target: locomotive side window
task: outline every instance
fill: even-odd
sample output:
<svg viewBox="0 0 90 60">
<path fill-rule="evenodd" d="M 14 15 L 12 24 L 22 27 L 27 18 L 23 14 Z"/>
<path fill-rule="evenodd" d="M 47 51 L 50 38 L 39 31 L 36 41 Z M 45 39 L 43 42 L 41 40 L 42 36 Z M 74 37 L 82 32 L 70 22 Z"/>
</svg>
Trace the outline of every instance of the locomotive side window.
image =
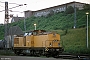
<svg viewBox="0 0 90 60">
<path fill-rule="evenodd" d="M 15 38 L 14 42 L 15 44 L 19 44 L 19 39 L 17 38 Z"/>
<path fill-rule="evenodd" d="M 53 36 L 56 37 L 56 35 L 57 34 L 53 33 Z"/>
<path fill-rule="evenodd" d="M 58 46 L 60 46 L 60 43 L 58 43 Z"/>
<path fill-rule="evenodd" d="M 33 32 L 33 35 L 37 35 L 37 32 Z"/>
</svg>

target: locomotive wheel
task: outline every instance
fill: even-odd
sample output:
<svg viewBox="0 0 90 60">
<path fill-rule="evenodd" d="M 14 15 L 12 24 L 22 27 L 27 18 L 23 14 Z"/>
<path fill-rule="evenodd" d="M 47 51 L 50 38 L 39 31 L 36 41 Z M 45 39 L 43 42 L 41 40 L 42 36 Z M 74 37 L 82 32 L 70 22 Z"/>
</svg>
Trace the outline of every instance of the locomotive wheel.
<svg viewBox="0 0 90 60">
<path fill-rule="evenodd" d="M 14 52 L 16 55 L 20 55 L 22 51 L 20 50 L 14 50 Z"/>
<path fill-rule="evenodd" d="M 50 53 L 49 52 L 45 52 L 47 53 L 45 54 L 48 59 L 50 57 Z"/>
<path fill-rule="evenodd" d="M 46 57 L 49 58 L 50 57 L 47 53 Z"/>
</svg>

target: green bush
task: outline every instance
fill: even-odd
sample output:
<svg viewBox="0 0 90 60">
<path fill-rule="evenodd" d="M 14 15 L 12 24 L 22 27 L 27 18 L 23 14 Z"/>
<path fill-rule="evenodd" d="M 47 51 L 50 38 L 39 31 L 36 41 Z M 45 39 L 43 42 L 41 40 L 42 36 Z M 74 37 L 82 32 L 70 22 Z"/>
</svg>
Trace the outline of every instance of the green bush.
<svg viewBox="0 0 90 60">
<path fill-rule="evenodd" d="M 66 14 L 69 14 L 74 13 L 74 8 L 71 6 L 69 6 L 66 10 Z"/>
<path fill-rule="evenodd" d="M 1 55 L 4 56 L 2 55 L 9 56 L 15 56 L 14 52 L 11 50 L 0 50 L 0 55 Z"/>
</svg>

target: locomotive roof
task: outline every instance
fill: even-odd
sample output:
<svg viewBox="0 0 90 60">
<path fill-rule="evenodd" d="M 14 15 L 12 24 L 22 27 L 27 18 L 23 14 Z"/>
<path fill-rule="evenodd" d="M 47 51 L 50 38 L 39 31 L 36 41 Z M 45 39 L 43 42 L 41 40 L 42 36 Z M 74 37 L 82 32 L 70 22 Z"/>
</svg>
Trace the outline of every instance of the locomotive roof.
<svg viewBox="0 0 90 60">
<path fill-rule="evenodd" d="M 40 32 L 38 31 L 43 32 L 47 32 L 44 30 L 35 30 L 32 32 Z"/>
</svg>

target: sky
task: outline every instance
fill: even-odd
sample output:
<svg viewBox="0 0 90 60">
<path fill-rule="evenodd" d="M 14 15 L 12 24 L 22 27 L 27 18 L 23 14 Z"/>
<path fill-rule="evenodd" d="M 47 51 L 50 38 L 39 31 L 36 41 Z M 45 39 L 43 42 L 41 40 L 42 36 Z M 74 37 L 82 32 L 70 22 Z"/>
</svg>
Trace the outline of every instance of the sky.
<svg viewBox="0 0 90 60">
<path fill-rule="evenodd" d="M 75 1 L 78 2 L 80 2 L 90 4 L 90 0 L 0 0 L 0 11 L 3 11 L 1 12 L 0 13 L 0 24 L 4 24 L 4 21 L 5 17 L 4 19 L 5 13 L 6 12 L 1 10 L 5 10 L 5 3 L 3 2 L 8 2 L 9 4 L 8 3 L 8 8 L 12 8 L 13 7 L 18 6 L 19 3 L 19 5 L 22 4 L 28 4 L 26 5 L 25 5 L 11 9 L 9 9 L 13 11 L 14 12 L 9 11 L 9 16 L 11 14 L 16 17 L 16 16 L 20 17 L 24 17 L 24 11 L 31 10 L 32 11 L 36 11 L 42 9 L 51 7 L 63 4 Z M 10 17 L 9 22 L 12 22 L 10 20 L 12 19 Z"/>
</svg>

